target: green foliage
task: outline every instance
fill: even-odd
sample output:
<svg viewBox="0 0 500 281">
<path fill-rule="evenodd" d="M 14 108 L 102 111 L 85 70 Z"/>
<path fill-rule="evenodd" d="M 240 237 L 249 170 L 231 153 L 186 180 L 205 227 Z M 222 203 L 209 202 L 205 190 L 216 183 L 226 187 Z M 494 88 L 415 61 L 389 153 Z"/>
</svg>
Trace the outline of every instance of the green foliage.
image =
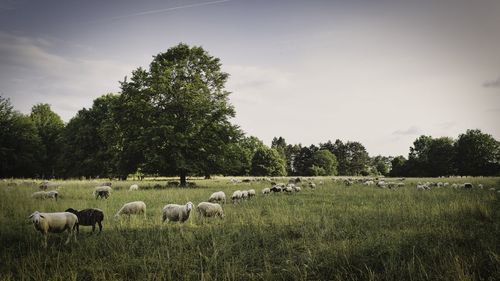
<svg viewBox="0 0 500 281">
<path fill-rule="evenodd" d="M 93 177 L 113 177 L 115 169 L 115 164 L 116 158 L 121 156 L 120 151 L 116 149 L 115 142 L 119 140 L 118 136 L 119 132 L 115 130 L 113 120 L 114 108 L 118 100 L 118 95 L 108 94 L 94 100 L 93 106 L 89 109 L 83 109 L 78 112 L 76 116 L 69 121 L 62 135 L 62 139 L 63 147 L 60 159 L 61 167 L 65 177 L 78 177 L 83 176 L 88 178 Z"/>
<path fill-rule="evenodd" d="M 276 149 L 268 148 L 264 146 L 259 147 L 253 156 L 252 160 L 252 164 L 251 175 L 256 176 L 286 176 L 286 164 L 284 160 L 281 156 Z"/>
<path fill-rule="evenodd" d="M 391 162 L 391 165 L 392 167 L 389 173 L 390 176 L 395 177 L 402 176 L 406 176 L 408 175 L 407 166 L 407 161 L 405 157 L 400 155 L 400 156 L 395 157 Z"/>
<path fill-rule="evenodd" d="M 388 175 L 390 170 L 391 170 L 391 164 L 392 158 L 379 155 L 375 156 L 375 157 L 371 158 L 371 164 L 372 174 L 377 175 L 382 175 L 386 176 Z"/>
<path fill-rule="evenodd" d="M 455 144 L 456 154 L 456 165 L 458 170 L 458 174 L 471 176 L 486 175 L 500 175 L 500 143 L 491 136 L 491 135 L 483 133 L 479 130 L 467 130 L 466 134 L 461 134 Z"/>
<path fill-rule="evenodd" d="M 312 164 L 311 168 L 313 172 L 312 175 L 315 176 L 327 176 L 336 175 L 337 171 L 337 162 L 336 158 L 334 154 L 327 150 L 319 150 L 314 152 L 312 158 Z"/>
<path fill-rule="evenodd" d="M 36 159 L 39 164 L 39 171 L 36 173 L 43 178 L 55 178 L 58 165 L 59 156 L 61 152 L 61 135 L 64 128 L 64 123 L 58 115 L 52 111 L 49 104 L 38 104 L 33 106 L 31 112 L 30 117 L 37 131 L 37 133 L 41 141 L 41 145 L 39 148 L 39 155 L 40 159 Z"/>
<path fill-rule="evenodd" d="M 328 150 L 335 155 L 338 162 L 338 175 L 344 175 L 353 176 L 360 175 L 367 172 L 370 162 L 370 158 L 365 148 L 361 143 L 353 141 L 349 141 L 344 144 L 342 141 L 337 139 L 334 143 L 329 142 L 322 144 L 320 144 L 320 148 L 323 149 Z"/>
<path fill-rule="evenodd" d="M 9 100 L 0 96 L 0 177 L 34 177 L 39 169 L 40 164 L 37 160 L 41 158 L 41 141 L 34 123 L 30 118 L 14 110 Z"/>
<path fill-rule="evenodd" d="M 229 92 L 223 90 L 229 74 L 221 71 L 220 60 L 210 55 L 200 47 L 191 47 L 181 43 L 165 52 L 156 55 L 151 63 L 148 71 L 140 68 L 133 72 L 131 82 L 123 82 L 116 122 L 123 137 L 118 145 L 125 157 L 120 162 L 126 175 L 141 165 L 145 172 L 181 176 L 181 184 L 185 184 L 186 175 L 193 174 L 222 172 L 222 165 L 217 165 L 231 143 L 235 143 L 240 133 L 237 127 L 231 124 L 229 119 L 235 115 L 234 109 L 228 102 Z M 137 151 L 141 151 L 143 158 L 133 155 Z"/>
</svg>

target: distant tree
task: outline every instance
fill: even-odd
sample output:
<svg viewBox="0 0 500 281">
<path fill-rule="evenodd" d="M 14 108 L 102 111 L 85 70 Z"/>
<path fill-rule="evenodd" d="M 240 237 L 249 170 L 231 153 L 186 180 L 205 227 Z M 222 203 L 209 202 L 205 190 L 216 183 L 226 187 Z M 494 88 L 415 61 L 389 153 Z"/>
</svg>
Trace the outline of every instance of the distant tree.
<svg viewBox="0 0 500 281">
<path fill-rule="evenodd" d="M 491 135 L 483 133 L 477 129 L 475 130 L 467 130 L 465 134 L 461 134 L 455 144 L 456 157 L 455 161 L 457 169 L 459 175 L 470 176 L 476 176 L 483 175 L 485 176 L 500 175 L 500 145 L 498 141 L 494 139 Z"/>
<path fill-rule="evenodd" d="M 122 174 L 135 170 L 140 165 L 146 172 L 167 175 L 178 175 L 182 186 L 186 185 L 186 175 L 191 174 L 214 172 L 205 170 L 218 156 L 223 154 L 228 145 L 237 141 L 238 130 L 229 120 L 235 115 L 234 108 L 229 104 L 228 97 L 229 93 L 224 88 L 229 75 L 221 71 L 220 59 L 210 56 L 202 47 L 191 47 L 182 43 L 162 53 L 156 55 L 150 65 L 148 71 L 140 68 L 134 71 L 130 82 L 123 81 L 118 112 L 117 124 L 122 136 L 119 148 L 126 155 L 122 162 Z"/>
<path fill-rule="evenodd" d="M 301 145 L 294 145 L 288 144 L 285 149 L 286 162 L 287 166 L 287 174 L 290 175 L 297 175 L 296 158 L 299 153 L 301 149 Z"/>
<path fill-rule="evenodd" d="M 252 164 L 251 175 L 256 176 L 286 176 L 286 170 L 285 165 L 286 165 L 284 160 L 275 149 L 269 148 L 264 146 L 257 149 L 252 159 Z"/>
<path fill-rule="evenodd" d="M 339 176 L 340 175 L 349 175 L 350 172 L 349 169 L 350 162 L 348 158 L 348 154 L 349 154 L 347 145 L 344 144 L 341 140 L 337 139 L 333 144 L 330 140 L 326 143 L 322 144 L 320 144 L 320 148 L 328 150 L 335 155 L 338 163 L 338 168 L 337 168 Z"/>
<path fill-rule="evenodd" d="M 38 174 L 43 178 L 54 178 L 56 175 L 56 169 L 57 163 L 61 150 L 60 138 L 64 127 L 64 123 L 58 115 L 52 111 L 49 104 L 38 104 L 33 106 L 31 112 L 30 117 L 37 130 L 37 132 L 41 141 L 41 145 L 39 148 L 39 155 L 40 159 L 38 159 L 39 167 Z"/>
<path fill-rule="evenodd" d="M 82 109 L 69 121 L 62 134 L 61 142 L 63 146 L 60 161 L 60 169 L 64 171 L 64 177 L 79 177 L 83 176 L 88 178 L 97 177 L 113 177 L 116 173 L 116 164 L 117 158 L 121 157 L 121 151 L 116 149 L 116 145 L 119 141 L 120 132 L 116 130 L 112 117 L 114 108 L 118 100 L 118 95 L 108 94 L 94 100 L 93 105 L 90 109 Z"/>
<path fill-rule="evenodd" d="M 308 147 L 301 147 L 294 160 L 294 166 L 296 174 L 296 175 L 307 176 L 312 175 L 311 173 L 311 169 L 310 169 L 313 165 L 313 156 L 315 152 L 319 150 L 319 148 L 314 145 L 312 145 Z"/>
<path fill-rule="evenodd" d="M 38 168 L 37 161 L 40 157 L 38 153 L 41 142 L 35 126 L 30 118 L 14 110 L 9 100 L 0 96 L 0 178 L 13 177 L 36 177 Z"/>
<path fill-rule="evenodd" d="M 357 142 L 347 142 L 345 145 L 346 157 L 347 171 L 347 175 L 357 175 L 366 174 L 370 159 L 368 154 L 365 148 L 361 143 Z"/>
<path fill-rule="evenodd" d="M 456 174 L 454 166 L 455 153 L 454 140 L 448 137 L 439 137 L 441 138 L 432 139 L 429 149 L 428 164 L 428 176 L 434 177 L 441 176 L 450 176 Z"/>
<path fill-rule="evenodd" d="M 279 138 L 274 137 L 272 141 L 271 148 L 276 149 L 280 155 L 285 161 L 287 163 L 286 167 L 288 172 L 288 168 L 289 170 L 288 164 L 289 162 L 287 158 L 286 151 L 287 145 L 285 140 L 283 137 L 279 137 Z"/>
<path fill-rule="evenodd" d="M 400 155 L 400 156 L 395 157 L 391 162 L 391 169 L 389 173 L 390 176 L 395 177 L 408 176 L 407 165 L 407 161 L 405 157 Z"/>
<path fill-rule="evenodd" d="M 336 158 L 334 154 L 327 150 L 318 150 L 313 153 L 312 158 L 311 164 L 312 164 L 309 168 L 310 172 L 308 173 L 313 176 L 328 176 L 337 174 L 337 162 Z"/>
<path fill-rule="evenodd" d="M 371 163 L 371 168 L 373 173 L 377 175 L 382 175 L 387 176 L 391 168 L 391 162 L 392 158 L 379 155 L 378 155 L 370 159 Z"/>
</svg>

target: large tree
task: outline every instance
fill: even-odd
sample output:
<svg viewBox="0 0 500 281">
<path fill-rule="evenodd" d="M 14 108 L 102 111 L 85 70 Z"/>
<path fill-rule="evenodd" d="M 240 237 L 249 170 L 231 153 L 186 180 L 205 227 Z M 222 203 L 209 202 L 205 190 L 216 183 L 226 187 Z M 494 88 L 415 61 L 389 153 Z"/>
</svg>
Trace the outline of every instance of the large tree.
<svg viewBox="0 0 500 281">
<path fill-rule="evenodd" d="M 236 142 L 239 134 L 237 127 L 231 124 L 229 119 L 235 116 L 234 108 L 228 102 L 229 93 L 224 88 L 229 75 L 221 70 L 220 60 L 210 55 L 202 47 L 192 47 L 181 43 L 165 52 L 155 56 L 148 70 L 138 69 L 134 71 L 130 82 L 123 81 L 118 115 L 123 117 L 116 120 L 122 134 L 119 148 L 127 157 L 121 161 L 124 173 L 133 171 L 141 165 L 146 172 L 180 176 L 181 186 L 186 185 L 186 176 L 190 174 L 212 173 L 217 171 L 207 169 L 219 155 L 223 154 L 230 143 Z"/>
<path fill-rule="evenodd" d="M 39 156 L 38 163 L 40 164 L 38 174 L 43 178 L 54 178 L 56 174 L 57 161 L 61 151 L 60 137 L 64 128 L 64 124 L 59 115 L 52 111 L 49 104 L 38 104 L 33 106 L 31 112 L 30 117 L 37 130 L 37 132 L 41 141 L 41 145 L 39 148 Z"/>
<path fill-rule="evenodd" d="M 483 133 L 477 129 L 475 130 L 467 130 L 465 134 L 461 134 L 455 144 L 456 154 L 456 166 L 460 175 L 475 176 L 483 175 L 487 176 L 498 175 L 500 174 L 500 143 L 491 136 L 491 135 Z"/>
</svg>

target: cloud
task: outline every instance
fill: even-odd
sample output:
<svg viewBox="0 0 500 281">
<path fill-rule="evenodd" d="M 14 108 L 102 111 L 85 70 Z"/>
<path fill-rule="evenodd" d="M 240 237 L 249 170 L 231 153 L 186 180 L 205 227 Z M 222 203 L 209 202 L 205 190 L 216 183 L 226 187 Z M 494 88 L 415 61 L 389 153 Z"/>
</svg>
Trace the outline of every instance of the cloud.
<svg viewBox="0 0 500 281">
<path fill-rule="evenodd" d="M 420 129 L 416 126 L 411 126 L 410 128 L 401 130 L 397 130 L 392 133 L 394 135 L 417 135 L 422 133 Z"/>
<path fill-rule="evenodd" d="M 28 112 L 31 106 L 40 102 L 52 104 L 54 111 L 60 115 L 66 121 L 73 117 L 76 112 L 83 107 L 88 107 L 96 97 L 111 92 L 119 91 L 119 80 L 132 71 L 134 67 L 126 63 L 90 57 L 65 56 L 57 53 L 54 47 L 63 43 L 51 39 L 41 38 L 32 38 L 0 32 L 0 83 L 0 90 L 5 96 L 10 97 L 15 107 L 24 112 Z"/>
<path fill-rule="evenodd" d="M 231 97 L 248 103 L 268 102 L 281 100 L 283 94 L 288 93 L 287 89 L 292 85 L 293 77 L 291 73 L 285 72 L 275 68 L 258 66 L 229 65 L 223 68 L 223 70 L 231 74 L 227 84 L 227 89 L 237 94 Z"/>
<path fill-rule="evenodd" d="M 483 87 L 488 88 L 500 88 L 500 77 L 499 77 L 495 80 L 490 80 L 483 83 Z"/>
</svg>

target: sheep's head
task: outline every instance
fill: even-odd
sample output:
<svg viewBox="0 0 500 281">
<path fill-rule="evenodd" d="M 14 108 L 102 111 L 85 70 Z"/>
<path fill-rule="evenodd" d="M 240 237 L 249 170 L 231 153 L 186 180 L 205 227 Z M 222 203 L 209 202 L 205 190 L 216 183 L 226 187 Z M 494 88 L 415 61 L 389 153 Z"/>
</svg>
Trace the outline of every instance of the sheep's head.
<svg viewBox="0 0 500 281">
<path fill-rule="evenodd" d="M 69 208 L 65 210 L 65 212 L 69 212 L 75 214 L 79 213 L 78 212 L 78 211 L 72 208 Z"/>
<path fill-rule="evenodd" d="M 192 202 L 188 202 L 186 205 L 186 208 L 188 212 L 192 210 L 193 208 L 193 203 Z"/>
<path fill-rule="evenodd" d="M 31 222 L 36 225 L 38 225 L 40 222 L 42 218 L 46 218 L 37 211 L 35 211 L 35 212 L 31 214 L 28 218 L 29 219 L 31 219 Z"/>
</svg>

